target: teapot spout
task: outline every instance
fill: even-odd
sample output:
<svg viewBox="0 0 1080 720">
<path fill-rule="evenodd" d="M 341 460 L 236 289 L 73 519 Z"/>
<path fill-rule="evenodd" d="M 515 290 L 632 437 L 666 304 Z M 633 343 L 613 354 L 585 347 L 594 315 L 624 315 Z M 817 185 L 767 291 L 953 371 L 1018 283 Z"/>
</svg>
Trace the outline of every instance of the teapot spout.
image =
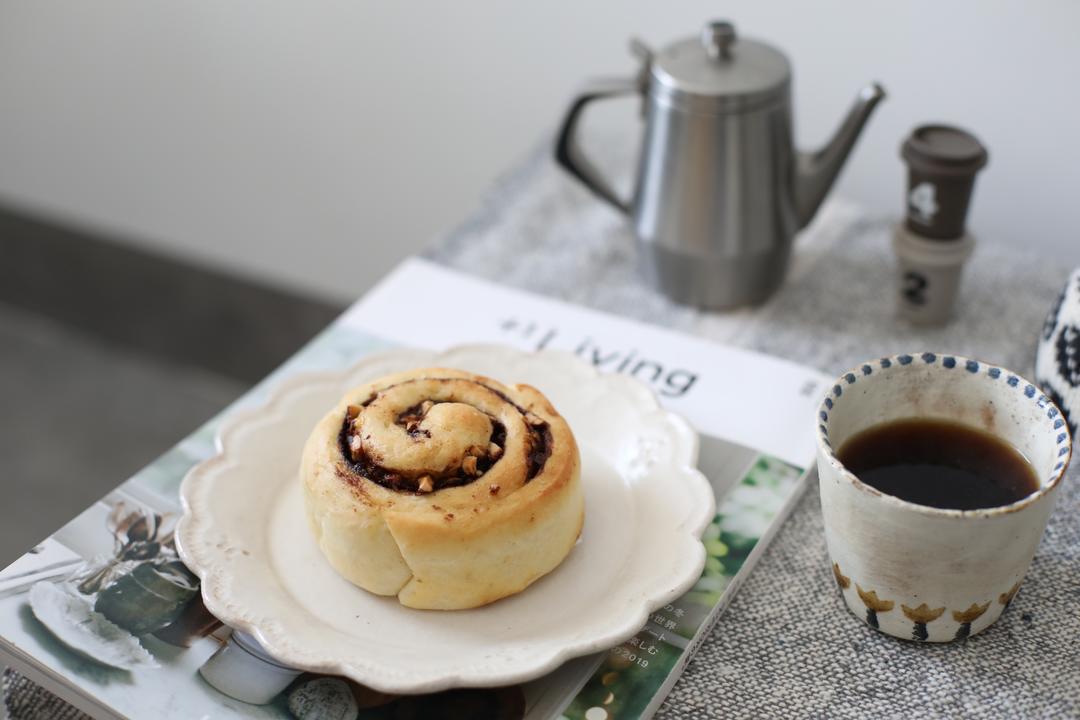
<svg viewBox="0 0 1080 720">
<path fill-rule="evenodd" d="M 812 153 L 799 153 L 796 168 L 795 200 L 799 226 L 804 227 L 811 221 L 837 176 L 872 111 L 887 94 L 880 84 L 872 83 L 860 91 L 855 103 L 833 137 L 824 148 Z"/>
</svg>

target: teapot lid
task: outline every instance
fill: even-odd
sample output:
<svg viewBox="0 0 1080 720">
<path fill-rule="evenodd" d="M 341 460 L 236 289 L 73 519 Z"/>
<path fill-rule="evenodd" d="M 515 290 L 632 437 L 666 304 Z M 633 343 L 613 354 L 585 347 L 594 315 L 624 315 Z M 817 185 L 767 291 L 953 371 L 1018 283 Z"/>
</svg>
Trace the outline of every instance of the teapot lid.
<svg viewBox="0 0 1080 720">
<path fill-rule="evenodd" d="M 678 107 L 713 112 L 737 112 L 755 108 L 774 100 L 788 90 L 791 73 L 790 64 L 785 55 L 775 48 L 765 43 L 737 36 L 734 26 L 728 22 L 719 21 L 706 24 L 700 37 L 681 40 L 662 49 L 652 58 L 650 92 Z"/>
</svg>

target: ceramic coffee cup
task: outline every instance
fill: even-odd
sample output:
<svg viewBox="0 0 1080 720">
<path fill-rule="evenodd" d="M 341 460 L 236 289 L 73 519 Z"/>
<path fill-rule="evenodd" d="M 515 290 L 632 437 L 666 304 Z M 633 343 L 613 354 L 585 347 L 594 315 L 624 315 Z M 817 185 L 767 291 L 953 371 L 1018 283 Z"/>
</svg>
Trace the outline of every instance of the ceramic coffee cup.
<svg viewBox="0 0 1080 720">
<path fill-rule="evenodd" d="M 1007 369 L 958 356 L 928 353 L 904 354 L 867 362 L 840 377 L 824 399 L 819 412 L 818 465 L 826 539 L 835 579 L 850 611 L 873 627 L 897 638 L 944 643 L 981 632 L 998 618 L 1017 592 L 1042 536 L 1071 454 L 1071 438 L 1060 412 L 1037 387 Z M 911 418 L 949 419 L 987 431 L 1016 448 L 1027 458 L 1039 478 L 1039 489 L 1011 505 L 963 511 L 917 505 L 883 493 L 863 483 L 840 463 L 835 454 L 852 435 L 883 422 Z"/>
</svg>

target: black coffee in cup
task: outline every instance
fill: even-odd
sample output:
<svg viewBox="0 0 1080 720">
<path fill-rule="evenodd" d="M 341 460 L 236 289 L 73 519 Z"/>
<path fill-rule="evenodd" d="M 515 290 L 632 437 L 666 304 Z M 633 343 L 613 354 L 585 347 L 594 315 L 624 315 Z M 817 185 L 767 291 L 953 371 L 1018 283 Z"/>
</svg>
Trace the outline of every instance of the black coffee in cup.
<svg viewBox="0 0 1080 720">
<path fill-rule="evenodd" d="M 916 504 L 939 508 L 966 510 L 1009 505 L 1037 491 L 1040 486 L 1035 470 L 1021 453 L 1003 440 L 987 432 L 954 421 L 925 418 L 912 418 L 879 424 L 857 433 L 844 444 L 837 455 L 840 461 L 864 483 L 882 492 Z"/>
<path fill-rule="evenodd" d="M 944 240 L 958 239 L 964 235 L 966 218 L 976 175 L 988 162 L 988 151 L 974 135 L 959 128 L 943 125 L 924 125 L 914 129 L 902 145 L 901 154 L 909 169 L 906 227 L 913 232 L 926 238 Z"/>
</svg>

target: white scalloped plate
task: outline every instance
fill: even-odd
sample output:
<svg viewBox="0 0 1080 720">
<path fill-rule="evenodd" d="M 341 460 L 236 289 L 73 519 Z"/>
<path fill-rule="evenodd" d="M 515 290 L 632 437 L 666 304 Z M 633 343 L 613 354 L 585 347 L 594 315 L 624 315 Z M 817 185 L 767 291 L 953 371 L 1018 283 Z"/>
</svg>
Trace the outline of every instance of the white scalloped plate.
<svg viewBox="0 0 1080 720">
<path fill-rule="evenodd" d="M 383 692 L 418 693 L 462 686 L 498 686 L 526 681 L 550 672 L 569 659 L 613 647 L 643 628 L 649 613 L 686 592 L 700 576 L 706 556 L 699 537 L 715 512 L 712 490 L 697 468 L 698 437 L 683 419 L 662 409 L 647 387 L 624 376 L 604 375 L 572 355 L 552 352 L 526 353 L 502 346 L 462 346 L 445 352 L 397 351 L 370 356 L 347 371 L 298 376 L 283 383 L 264 406 L 238 414 L 224 424 L 218 436 L 219 454 L 192 469 L 180 488 L 185 513 L 176 531 L 180 555 L 201 578 L 205 605 L 226 624 L 250 632 L 281 662 L 311 671 L 342 675 Z M 312 427 L 348 388 L 396 371 L 429 366 L 453 367 L 481 373 L 507 383 L 529 383 L 544 392 L 569 423 L 581 447 L 586 518 L 581 540 L 559 567 L 521 593 L 479 609 L 463 611 L 421 611 L 404 608 L 394 598 L 375 597 L 340 578 L 323 559 L 306 525 L 298 476 L 299 453 Z"/>
</svg>

